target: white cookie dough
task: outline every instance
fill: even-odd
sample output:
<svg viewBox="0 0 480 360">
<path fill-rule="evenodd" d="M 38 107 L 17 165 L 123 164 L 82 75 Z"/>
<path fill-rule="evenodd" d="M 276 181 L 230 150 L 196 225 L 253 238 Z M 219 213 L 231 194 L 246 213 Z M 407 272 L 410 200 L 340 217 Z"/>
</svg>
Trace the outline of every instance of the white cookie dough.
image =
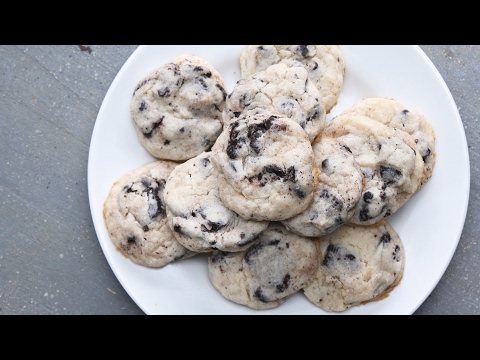
<svg viewBox="0 0 480 360">
<path fill-rule="evenodd" d="M 322 95 L 314 84 L 309 78 L 307 69 L 300 67 L 290 67 L 283 63 L 279 63 L 271 66 L 264 70 L 245 77 L 236 83 L 233 90 L 227 97 L 223 114 L 224 127 L 235 121 L 243 112 L 267 112 L 285 115 L 299 124 L 306 132 L 311 143 L 323 131 L 326 121 L 326 111 L 321 101 Z"/>
<path fill-rule="evenodd" d="M 211 152 L 205 152 L 177 166 L 170 175 L 164 191 L 164 198 L 169 226 L 173 231 L 177 240 L 188 249 L 198 252 L 209 252 L 215 250 L 219 250 L 231 252 L 245 250 L 256 242 L 261 233 L 267 228 L 269 221 L 260 221 L 246 220 L 225 206 L 220 198 L 218 184 L 218 173 L 211 163 Z"/>
<path fill-rule="evenodd" d="M 359 306 L 368 302 L 381 300 L 399 284 L 403 276 L 405 264 L 405 251 L 402 241 L 397 233 L 387 221 L 377 226 L 344 226 L 319 240 L 320 256 L 318 269 L 310 282 L 303 288 L 303 292 L 313 304 L 328 312 L 342 312 L 354 306 Z"/>
<path fill-rule="evenodd" d="M 309 238 L 300 236 L 288 231 L 281 223 L 272 221 L 260 237 L 259 242 L 244 251 L 231 253 L 219 251 L 213 252 L 208 259 L 208 268 L 210 281 L 223 297 L 233 302 L 259 310 L 271 309 L 279 306 L 294 294 L 303 288 L 314 275 L 319 263 L 319 257 L 316 242 Z"/>
<path fill-rule="evenodd" d="M 211 159 L 213 164 L 219 172 L 219 190 L 221 199 L 226 206 L 247 220 L 268 221 L 283 220 L 296 215 L 305 210 L 313 199 L 314 191 L 318 181 L 316 176 L 318 171 L 313 165 L 313 150 L 307 135 L 298 123 L 284 116 L 263 113 L 259 114 L 245 114 L 241 116 L 224 130 L 213 147 Z"/>
<path fill-rule="evenodd" d="M 357 113 L 352 112 L 338 115 L 326 125 L 325 135 L 335 138 L 350 149 L 363 172 L 365 183 L 360 201 L 356 207 L 354 215 L 349 219 L 350 223 L 362 225 L 371 225 L 388 218 L 404 205 L 411 196 L 420 188 L 424 178 L 424 163 L 417 146 L 412 137 L 407 133 Z"/>
<path fill-rule="evenodd" d="M 404 131 L 411 135 L 417 146 L 424 161 L 425 175 L 424 184 L 431 178 L 436 159 L 435 143 L 436 137 L 433 126 L 428 121 L 425 115 L 418 110 L 414 109 L 409 109 L 399 102 L 391 98 L 372 97 L 359 100 L 352 106 L 343 112 L 354 112 L 371 118 Z"/>
<path fill-rule="evenodd" d="M 184 54 L 175 58 L 169 63 L 163 65 L 147 73 L 143 79 L 139 81 L 134 90 L 130 105 L 130 113 L 140 142 L 155 158 L 179 161 L 183 161 L 194 157 L 204 151 L 210 150 L 223 128 L 222 113 L 226 97 L 225 85 L 222 77 L 207 61 L 200 57 L 188 54 Z"/>
<path fill-rule="evenodd" d="M 164 202 L 164 190 L 167 179 L 171 172 L 177 165 L 177 163 L 164 160 L 159 160 L 140 167 L 125 174 L 117 181 L 113 185 L 104 203 L 103 213 L 106 226 L 111 240 L 122 254 L 137 264 L 155 268 L 162 267 L 172 262 L 191 257 L 196 254 L 179 243 L 168 226 Z"/>
<path fill-rule="evenodd" d="M 314 200 L 305 211 L 291 218 L 282 221 L 286 228 L 300 235 L 311 237 L 322 236 L 332 232 L 344 224 L 353 216 L 355 208 L 359 201 L 363 190 L 363 178 L 362 171 L 350 150 L 335 139 L 324 136 L 320 141 L 313 144 L 314 158 L 314 166 L 319 169 L 319 184 L 315 191 Z"/>
<path fill-rule="evenodd" d="M 247 45 L 240 57 L 240 66 L 242 77 L 245 77 L 255 73 L 266 69 L 270 66 L 277 63 L 284 63 L 290 66 L 297 66 L 307 68 L 310 78 L 317 87 L 322 95 L 322 102 L 324 103 L 327 114 L 337 104 L 343 84 L 346 67 L 343 53 L 339 45 Z"/>
</svg>

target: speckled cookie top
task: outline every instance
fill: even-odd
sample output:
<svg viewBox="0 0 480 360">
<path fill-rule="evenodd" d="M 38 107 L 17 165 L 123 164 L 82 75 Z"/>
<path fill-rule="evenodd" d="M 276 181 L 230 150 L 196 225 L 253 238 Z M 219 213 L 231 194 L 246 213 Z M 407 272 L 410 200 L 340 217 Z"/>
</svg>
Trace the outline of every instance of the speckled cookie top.
<svg viewBox="0 0 480 360">
<path fill-rule="evenodd" d="M 350 149 L 333 138 L 324 136 L 313 145 L 314 157 L 314 166 L 319 169 L 318 175 L 319 183 L 315 191 L 314 200 L 304 212 L 282 222 L 288 229 L 302 235 L 311 237 L 322 236 L 332 232 L 347 222 L 354 215 L 354 210 L 360 199 L 363 189 L 363 178 L 362 171 Z"/>
<path fill-rule="evenodd" d="M 371 118 L 404 131 L 411 135 L 417 146 L 424 161 L 425 171 L 425 178 L 422 186 L 431 178 L 436 159 L 435 145 L 436 137 L 433 127 L 429 122 L 424 114 L 416 109 L 410 109 L 406 107 L 401 103 L 391 98 L 371 97 L 373 98 L 365 98 L 358 101 L 352 106 L 344 111 L 344 113 L 350 112 L 354 112 Z"/>
<path fill-rule="evenodd" d="M 164 197 L 169 224 L 179 242 L 192 251 L 207 252 L 218 250 L 234 252 L 246 249 L 255 243 L 261 233 L 268 227 L 268 221 L 260 221 L 245 220 L 224 205 L 219 195 L 218 182 L 218 173 L 211 163 L 211 152 L 205 152 L 177 166 L 170 175 L 164 191 Z"/>
<path fill-rule="evenodd" d="M 300 236 L 288 231 L 281 223 L 271 222 L 268 227 L 262 234 L 258 242 L 247 250 L 241 252 L 231 253 L 216 251 L 209 257 L 208 262 L 209 277 L 214 287 L 226 298 L 239 304 L 245 305 L 252 308 L 261 310 L 274 308 L 280 305 L 291 296 L 303 288 L 314 275 L 319 263 L 319 259 L 316 242 L 308 238 Z"/>
<path fill-rule="evenodd" d="M 103 212 L 106 226 L 112 241 L 123 255 L 138 264 L 150 267 L 162 267 L 174 261 L 190 257 L 196 255 L 183 246 L 176 240 L 167 223 L 164 199 L 164 190 L 168 177 L 177 164 L 170 161 L 160 160 L 142 166 L 127 173 L 114 183 L 104 204 Z"/>
<path fill-rule="evenodd" d="M 229 125 L 222 133 L 213 147 L 211 160 L 219 173 L 219 186 L 221 198 L 225 205 L 246 219 L 263 220 L 273 221 L 286 219 L 303 211 L 311 203 L 317 182 L 316 173 L 313 164 L 313 150 L 307 135 L 298 123 L 284 116 L 262 113 L 260 114 L 246 114 Z"/>
<path fill-rule="evenodd" d="M 333 137 L 349 148 L 363 172 L 365 184 L 361 198 L 349 222 L 364 225 L 371 225 L 388 218 L 396 212 L 420 187 L 424 178 L 424 162 L 413 138 L 407 133 L 362 115 L 353 113 L 339 115 L 331 120 L 326 126 L 325 135 Z"/>
<path fill-rule="evenodd" d="M 326 120 L 326 111 L 321 101 L 322 95 L 313 82 L 309 80 L 308 71 L 302 67 L 291 67 L 279 62 L 264 70 L 245 77 L 236 83 L 233 90 L 227 97 L 223 114 L 224 125 L 227 126 L 238 118 L 242 112 L 267 112 L 283 114 L 295 121 L 305 130 L 311 142 L 323 131 Z"/>
<path fill-rule="evenodd" d="M 135 87 L 130 105 L 130 113 L 141 144 L 156 158 L 180 161 L 192 158 L 204 151 L 209 151 L 223 128 L 222 113 L 226 97 L 225 85 L 223 79 L 213 66 L 201 57 L 188 54 L 184 54 L 175 58 L 169 63 L 163 65 L 149 72 Z"/>
<path fill-rule="evenodd" d="M 242 77 L 244 77 L 266 69 L 273 64 L 284 63 L 289 66 L 297 66 L 306 68 L 308 70 L 310 79 L 317 87 L 322 95 L 322 99 L 327 113 L 336 105 L 343 85 L 346 67 L 343 53 L 339 45 L 247 45 L 241 55 L 240 60 L 240 66 Z"/>
<path fill-rule="evenodd" d="M 402 240 L 397 233 L 388 222 L 375 226 L 344 226 L 320 239 L 319 244 L 320 255 L 318 268 L 313 278 L 303 290 L 307 298 L 315 305 L 328 312 L 340 312 L 365 303 L 380 299 L 401 282 L 405 265 L 405 252 Z"/>
</svg>

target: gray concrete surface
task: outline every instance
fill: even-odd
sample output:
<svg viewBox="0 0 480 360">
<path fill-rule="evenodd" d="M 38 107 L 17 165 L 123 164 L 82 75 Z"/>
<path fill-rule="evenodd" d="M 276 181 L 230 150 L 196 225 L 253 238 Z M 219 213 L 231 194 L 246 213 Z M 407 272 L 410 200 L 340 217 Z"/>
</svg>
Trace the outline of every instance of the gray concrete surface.
<svg viewBox="0 0 480 360">
<path fill-rule="evenodd" d="M 87 187 L 87 163 L 90 140 L 98 111 L 111 82 L 137 45 L 0 45 L 0 242 L 0 315 L 81 315 L 140 315 L 144 314 L 124 290 L 107 263 L 95 233 L 90 212 Z M 480 263 L 479 220 L 480 206 L 478 192 L 480 183 L 479 162 L 480 135 L 478 126 L 480 91 L 480 45 L 420 45 L 423 50 L 439 70 L 450 90 L 458 107 L 466 131 L 471 163 L 471 196 L 464 228 L 458 247 L 446 272 L 431 294 L 414 315 L 480 315 Z"/>
</svg>

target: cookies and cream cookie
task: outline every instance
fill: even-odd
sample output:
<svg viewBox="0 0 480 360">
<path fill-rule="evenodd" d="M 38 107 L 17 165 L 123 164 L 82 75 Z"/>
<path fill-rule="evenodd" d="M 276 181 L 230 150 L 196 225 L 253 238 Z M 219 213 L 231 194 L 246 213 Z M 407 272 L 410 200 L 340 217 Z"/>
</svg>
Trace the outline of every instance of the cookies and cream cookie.
<svg viewBox="0 0 480 360">
<path fill-rule="evenodd" d="M 106 226 L 111 240 L 122 254 L 137 264 L 149 267 L 162 267 L 172 262 L 191 257 L 196 254 L 179 243 L 176 239 L 167 222 L 164 199 L 164 190 L 168 177 L 173 169 L 178 165 L 174 161 L 158 160 L 126 173 L 117 181 L 113 185 L 104 203 L 103 213 Z"/>
<path fill-rule="evenodd" d="M 281 221 L 290 230 L 301 235 L 312 237 L 322 236 L 332 232 L 347 222 L 352 217 L 363 190 L 363 178 L 362 171 L 350 149 L 333 138 L 323 136 L 319 141 L 313 144 L 314 160 L 314 166 L 319 169 L 319 183 L 315 191 L 314 199 L 307 209 L 301 213 L 291 218 Z"/>
<path fill-rule="evenodd" d="M 425 115 L 418 110 L 406 108 L 403 104 L 391 98 L 370 97 L 359 100 L 343 112 L 353 112 L 367 116 L 383 123 L 394 127 L 406 132 L 412 136 L 417 146 L 424 161 L 425 175 L 424 184 L 431 178 L 436 159 L 435 144 L 436 138 L 433 126 L 428 121 Z"/>
<path fill-rule="evenodd" d="M 349 148 L 363 172 L 365 183 L 361 197 L 349 222 L 361 225 L 371 225 L 388 218 L 407 202 L 410 197 L 420 188 L 424 178 L 424 163 L 417 146 L 414 140 L 408 133 L 357 113 L 352 112 L 339 115 L 328 122 L 325 131 L 325 135 L 333 137 Z"/>
<path fill-rule="evenodd" d="M 240 66 L 242 78 L 266 69 L 273 64 L 284 63 L 289 66 L 294 66 L 303 67 L 308 70 L 309 76 L 311 80 L 319 90 L 322 95 L 322 102 L 324 103 L 327 114 L 337 103 L 343 84 L 346 67 L 343 53 L 339 45 L 247 45 L 243 51 L 240 58 Z"/>
<path fill-rule="evenodd" d="M 343 226 L 335 231 L 319 239 L 319 265 L 315 274 L 309 283 L 303 288 L 303 292 L 312 303 L 322 309 L 329 312 L 342 312 L 354 306 L 358 306 L 373 301 L 381 299 L 400 283 L 403 276 L 405 264 L 405 251 L 401 238 L 388 222 L 375 226 Z"/>
<path fill-rule="evenodd" d="M 130 113 L 140 142 L 155 158 L 179 161 L 187 160 L 194 157 L 204 151 L 209 151 L 223 129 L 222 113 L 226 97 L 224 80 L 212 65 L 200 57 L 188 54 L 184 54 L 175 58 L 169 63 L 163 65 L 149 72 L 139 81 L 134 90 L 130 105 Z"/>
<path fill-rule="evenodd" d="M 220 198 L 218 182 L 218 173 L 211 163 L 211 152 L 205 152 L 177 166 L 170 175 L 164 190 L 164 197 L 169 225 L 178 241 L 190 250 L 198 252 L 209 252 L 215 250 L 219 250 L 232 252 L 246 249 L 255 243 L 259 236 L 268 226 L 268 221 L 260 221 L 246 220 L 225 206 Z"/>
<path fill-rule="evenodd" d="M 285 115 L 300 124 L 302 128 L 306 131 L 311 142 L 323 131 L 326 120 L 326 111 L 321 101 L 322 95 L 314 84 L 309 78 L 307 69 L 300 67 L 291 67 L 279 62 L 264 70 L 245 77 L 236 83 L 231 93 L 227 96 L 223 113 L 224 126 L 227 126 L 238 118 L 242 112 L 268 112 Z"/>
<path fill-rule="evenodd" d="M 247 220 L 268 221 L 283 220 L 296 215 L 305 210 L 313 199 L 314 192 L 317 182 L 316 174 L 318 170 L 313 167 L 313 150 L 307 135 L 298 123 L 283 115 L 273 115 L 268 113 L 248 114 L 243 115 L 226 127 L 213 147 L 211 159 L 213 164 L 219 172 L 218 180 L 220 197 L 226 206 Z"/>
<path fill-rule="evenodd" d="M 261 234 L 258 242 L 246 250 L 239 252 L 229 252 L 215 251 L 208 257 L 208 269 L 210 281 L 223 297 L 236 303 L 258 310 L 263 310 L 278 307 L 294 294 L 303 288 L 315 273 L 319 263 L 319 258 L 316 242 L 309 238 L 303 237 L 288 231 L 280 222 L 271 222 L 266 230 Z"/>
</svg>

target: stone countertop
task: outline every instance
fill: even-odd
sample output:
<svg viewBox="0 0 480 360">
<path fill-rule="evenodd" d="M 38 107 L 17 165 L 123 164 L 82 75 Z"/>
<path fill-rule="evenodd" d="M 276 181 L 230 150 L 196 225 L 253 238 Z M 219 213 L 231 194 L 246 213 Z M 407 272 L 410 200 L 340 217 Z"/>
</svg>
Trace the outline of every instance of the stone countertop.
<svg viewBox="0 0 480 360">
<path fill-rule="evenodd" d="M 0 45 L 0 152 L 2 156 L 0 176 L 0 228 L 2 243 L 0 250 L 0 315 L 38 314 L 42 315 L 67 314 L 141 315 L 145 314 L 128 295 L 112 271 L 103 253 L 95 232 L 89 206 L 87 179 L 89 146 L 98 111 L 111 84 L 120 69 L 138 45 Z M 480 206 L 478 189 L 480 185 L 479 159 L 480 129 L 478 125 L 480 92 L 480 45 L 419 45 L 442 75 L 457 105 L 466 133 L 471 166 L 470 199 L 464 227 L 457 249 L 445 273 L 430 295 L 418 309 L 414 315 L 480 315 L 480 240 L 479 232 Z"/>
</svg>

